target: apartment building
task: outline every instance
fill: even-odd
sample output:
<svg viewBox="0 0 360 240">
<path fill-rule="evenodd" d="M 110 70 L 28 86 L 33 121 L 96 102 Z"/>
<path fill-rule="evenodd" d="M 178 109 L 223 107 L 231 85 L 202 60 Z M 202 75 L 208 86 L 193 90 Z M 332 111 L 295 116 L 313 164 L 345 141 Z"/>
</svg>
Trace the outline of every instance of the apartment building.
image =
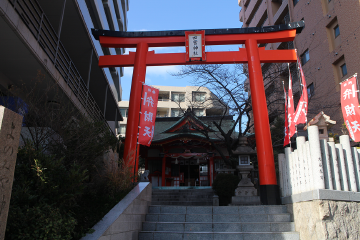
<svg viewBox="0 0 360 240">
<path fill-rule="evenodd" d="M 159 96 L 157 108 L 157 118 L 174 117 L 181 117 L 188 108 L 192 109 L 195 115 L 200 117 L 203 116 L 214 116 L 223 115 L 225 108 L 223 104 L 219 100 L 207 87 L 189 86 L 184 87 L 162 86 L 152 86 L 159 89 Z M 125 136 L 126 132 L 127 118 L 127 114 L 129 105 L 129 101 L 122 101 L 118 103 L 124 120 L 118 123 L 120 124 L 118 134 Z"/>
<path fill-rule="evenodd" d="M 99 55 L 122 54 L 125 50 L 102 48 L 91 34 L 91 28 L 127 31 L 127 13 L 129 9 L 128 0 L 60 0 L 56 1 L 40 0 L 0 0 L 0 27 L 1 31 L 0 38 L 0 93 L 2 97 L 10 97 L 24 98 L 24 93 L 18 92 L 16 96 L 12 89 L 16 88 L 20 89 L 25 84 L 28 89 L 33 88 L 33 80 L 39 71 L 44 75 L 44 84 L 55 84 L 56 90 L 64 96 L 66 102 L 58 102 L 59 98 L 49 99 L 49 102 L 60 104 L 72 103 L 82 113 L 94 120 L 103 121 L 105 126 L 115 132 L 115 126 L 118 120 L 122 119 L 117 103 L 121 100 L 121 83 L 122 69 L 118 68 L 102 69 L 98 67 Z"/>
<path fill-rule="evenodd" d="M 304 20 L 305 26 L 301 33 L 296 36 L 294 42 L 282 43 L 262 44 L 267 49 L 283 49 L 296 48 L 301 59 L 307 83 L 307 87 L 309 98 L 309 106 L 308 121 L 322 111 L 338 123 L 332 128 L 334 132 L 339 133 L 343 122 L 340 103 L 339 83 L 347 78 L 360 71 L 360 63 L 359 59 L 360 53 L 360 43 L 359 39 L 360 35 L 360 1 L 319 0 L 237 0 L 241 9 L 239 17 L 244 27 L 257 27 L 282 24 Z M 263 64 L 263 75 L 274 73 L 274 66 L 282 72 L 273 83 L 264 81 L 266 89 L 270 87 L 278 88 L 282 86 L 281 82 L 284 80 L 287 89 L 288 69 L 286 64 Z M 295 63 L 289 66 L 292 71 L 293 81 L 294 99 L 296 103 L 300 96 L 300 90 Z"/>
</svg>

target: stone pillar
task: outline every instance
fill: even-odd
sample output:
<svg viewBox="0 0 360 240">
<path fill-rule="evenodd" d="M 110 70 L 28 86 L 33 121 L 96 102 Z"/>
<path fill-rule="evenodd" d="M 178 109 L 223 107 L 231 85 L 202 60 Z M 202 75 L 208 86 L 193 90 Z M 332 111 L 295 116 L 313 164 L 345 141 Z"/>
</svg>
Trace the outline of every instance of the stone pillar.
<svg viewBox="0 0 360 240">
<path fill-rule="evenodd" d="M 313 189 L 312 187 L 313 185 L 312 167 L 311 161 L 310 146 L 308 141 L 307 140 L 305 144 L 306 152 L 306 168 L 305 172 L 307 179 L 306 191 L 309 191 Z"/>
<path fill-rule="evenodd" d="M 339 157 L 339 171 L 341 187 L 341 190 L 345 191 L 349 191 L 347 176 L 346 171 L 345 163 L 344 152 L 341 144 L 335 144 L 336 149 L 338 157 Z"/>
<path fill-rule="evenodd" d="M 298 153 L 298 164 L 299 182 L 299 190 L 300 192 L 304 192 L 306 191 L 305 178 L 305 172 L 304 170 L 305 166 L 305 162 L 304 160 L 306 156 L 305 157 L 305 153 L 303 147 L 305 144 L 305 138 L 304 136 L 300 136 L 296 138 L 296 142 Z"/>
<path fill-rule="evenodd" d="M 335 141 L 334 143 L 333 139 L 329 139 L 328 145 L 330 148 L 330 152 L 329 150 L 331 161 L 332 170 L 333 178 L 333 182 L 334 190 L 341 190 L 341 185 L 339 169 L 339 165 L 338 156 L 336 152 Z"/>
<path fill-rule="evenodd" d="M 327 189 L 333 190 L 332 175 L 331 167 L 330 162 L 330 158 L 328 145 L 326 140 L 325 139 L 321 139 L 320 142 L 322 157 L 324 169 L 325 187 Z"/>
<path fill-rule="evenodd" d="M 284 182 L 284 166 L 285 158 L 285 154 L 281 153 L 279 153 L 278 156 L 279 172 L 279 182 L 281 197 L 285 197 Z"/>
<path fill-rule="evenodd" d="M 296 148 L 293 153 L 293 162 L 294 178 L 294 184 L 295 182 L 294 190 L 294 194 L 296 194 L 300 193 L 300 191 L 299 186 L 300 188 L 299 179 L 299 162 L 298 151 Z"/>
<path fill-rule="evenodd" d="M 296 192 L 296 177 L 295 172 L 294 159 L 295 154 L 296 153 L 292 152 L 290 154 L 290 161 L 289 166 L 290 170 L 291 182 L 291 195 L 295 194 Z"/>
<path fill-rule="evenodd" d="M 319 131 L 318 126 L 310 126 L 308 127 L 308 131 L 310 150 L 311 160 L 312 170 L 313 184 L 312 182 L 313 188 L 314 189 L 325 189 L 324 172 L 321 156 L 320 146 Z"/>
<path fill-rule="evenodd" d="M 356 179 L 358 192 L 360 191 L 360 172 L 359 159 L 358 152 L 356 147 L 352 147 L 352 152 L 354 163 L 355 170 L 356 176 L 355 174 Z"/>
<path fill-rule="evenodd" d="M 292 148 L 288 147 L 286 148 L 285 149 L 285 177 L 286 175 L 285 182 L 285 188 L 286 192 L 285 196 L 290 196 L 291 194 L 291 182 L 290 165 L 290 159 L 291 149 Z"/>
<path fill-rule="evenodd" d="M 345 154 L 347 169 L 350 190 L 354 192 L 357 192 L 356 180 L 355 173 L 354 162 L 352 156 L 350 143 L 350 139 L 348 135 L 344 135 L 340 136 L 340 142 L 343 147 Z"/>
<path fill-rule="evenodd" d="M 15 167 L 20 135 L 22 124 L 22 116 L 0 105 L 0 224 L 0 240 L 3 240 L 5 236 L 6 225 L 11 195 Z"/>
</svg>

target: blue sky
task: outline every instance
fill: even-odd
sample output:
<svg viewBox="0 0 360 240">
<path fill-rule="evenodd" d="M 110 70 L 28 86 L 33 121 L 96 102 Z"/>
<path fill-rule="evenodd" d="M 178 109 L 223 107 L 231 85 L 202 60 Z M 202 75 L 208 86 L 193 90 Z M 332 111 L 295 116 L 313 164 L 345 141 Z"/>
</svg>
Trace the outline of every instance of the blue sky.
<svg viewBox="0 0 360 240">
<path fill-rule="evenodd" d="M 165 30 L 209 29 L 222 28 L 239 28 L 243 25 L 239 20 L 239 16 L 240 8 L 237 0 L 184 0 L 180 1 L 170 0 L 153 0 L 149 1 L 141 0 L 129 0 L 128 23 L 128 31 L 142 31 Z M 194 85 L 191 78 L 184 78 L 180 80 L 170 75 L 169 73 L 178 71 L 182 66 L 161 66 L 157 67 L 147 67 L 146 84 L 153 85 L 176 86 L 181 86 Z M 124 75 L 121 79 L 123 100 L 129 100 L 133 68 L 125 68 Z M 172 52 L 185 52 L 185 47 L 178 47 L 176 48 L 165 48 L 149 49 L 159 53 Z M 223 51 L 232 50 L 236 50 L 240 46 L 212 46 L 210 51 L 219 50 Z M 126 52 L 136 50 L 128 48 Z"/>
</svg>

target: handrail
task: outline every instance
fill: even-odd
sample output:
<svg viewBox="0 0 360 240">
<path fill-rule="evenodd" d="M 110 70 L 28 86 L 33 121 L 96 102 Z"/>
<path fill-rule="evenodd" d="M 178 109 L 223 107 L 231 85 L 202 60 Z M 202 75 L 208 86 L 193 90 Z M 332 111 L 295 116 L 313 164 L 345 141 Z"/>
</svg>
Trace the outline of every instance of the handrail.
<svg viewBox="0 0 360 240">
<path fill-rule="evenodd" d="M 65 48 L 61 42 L 57 34 L 39 4 L 36 0 L 9 0 L 10 3 L 14 8 L 35 38 L 66 82 L 86 111 L 91 118 L 95 120 L 104 122 L 104 127 L 111 131 L 111 129 L 107 122 L 98 105 L 89 90 L 86 84 L 77 70 Z"/>
</svg>

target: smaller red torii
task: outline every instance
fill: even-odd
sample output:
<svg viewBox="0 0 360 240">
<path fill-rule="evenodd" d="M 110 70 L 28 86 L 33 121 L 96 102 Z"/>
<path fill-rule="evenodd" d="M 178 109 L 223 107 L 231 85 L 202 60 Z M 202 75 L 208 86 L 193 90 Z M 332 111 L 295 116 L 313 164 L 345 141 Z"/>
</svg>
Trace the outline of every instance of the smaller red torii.
<svg viewBox="0 0 360 240">
<path fill-rule="evenodd" d="M 99 67 L 125 67 L 134 66 L 133 76 L 130 97 L 124 154 L 125 162 L 138 169 L 138 163 L 135 163 L 137 138 L 138 131 L 142 84 L 145 82 L 146 66 L 204 64 L 225 64 L 244 63 L 248 64 L 255 133 L 257 150 L 260 183 L 261 203 L 266 204 L 279 204 L 278 191 L 273 153 L 269 122 L 265 92 L 261 67 L 261 63 L 286 62 L 297 62 L 297 56 L 295 50 L 267 50 L 263 47 L 258 48 L 258 44 L 294 41 L 297 32 L 298 34 L 305 25 L 303 21 L 281 25 L 256 28 L 212 29 L 203 30 L 205 34 L 205 46 L 212 45 L 235 45 L 244 44 L 246 48 L 239 48 L 239 51 L 216 52 L 206 52 L 206 61 L 187 61 L 186 53 L 169 53 L 157 54 L 153 51 L 148 51 L 148 47 L 168 47 L 185 46 L 185 33 L 190 31 L 195 32 L 201 30 L 187 30 L 136 32 L 126 32 L 92 29 L 92 34 L 96 40 L 100 40 L 100 44 L 104 47 L 115 48 L 136 48 L 136 53 L 131 52 L 127 55 L 114 55 L 100 56 Z"/>
</svg>

